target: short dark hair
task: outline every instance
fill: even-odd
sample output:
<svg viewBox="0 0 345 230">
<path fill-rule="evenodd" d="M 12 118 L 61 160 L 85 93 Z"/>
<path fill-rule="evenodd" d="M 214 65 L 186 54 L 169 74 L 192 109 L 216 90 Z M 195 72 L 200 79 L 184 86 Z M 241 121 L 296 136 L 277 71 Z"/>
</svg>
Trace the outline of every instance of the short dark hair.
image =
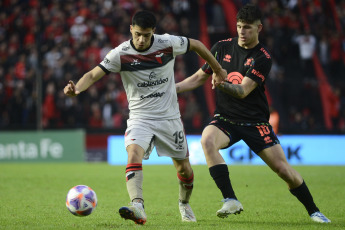
<svg viewBox="0 0 345 230">
<path fill-rule="evenodd" d="M 236 16 L 237 21 L 243 22 L 251 24 L 258 20 L 262 21 L 262 15 L 260 10 L 256 5 L 252 4 L 247 4 L 241 8 L 237 14 L 237 18 Z"/>
<path fill-rule="evenodd" d="M 156 19 L 153 13 L 152 13 L 148 11 L 139 11 L 133 16 L 132 21 L 132 25 L 134 26 L 136 25 L 144 29 L 151 28 L 153 28 L 152 29 L 156 27 Z"/>
</svg>

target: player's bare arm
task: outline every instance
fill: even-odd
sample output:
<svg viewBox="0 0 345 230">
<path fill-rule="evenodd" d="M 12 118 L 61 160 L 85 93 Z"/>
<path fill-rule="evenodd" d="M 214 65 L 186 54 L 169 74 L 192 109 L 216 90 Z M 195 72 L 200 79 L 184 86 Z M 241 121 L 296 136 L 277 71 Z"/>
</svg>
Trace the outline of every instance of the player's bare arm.
<svg viewBox="0 0 345 230">
<path fill-rule="evenodd" d="M 65 95 L 72 97 L 76 96 L 87 89 L 88 88 L 95 82 L 97 81 L 105 75 L 105 72 L 99 67 L 97 66 L 90 71 L 84 74 L 82 78 L 76 83 L 78 84 L 74 84 L 74 82 L 70 80 L 66 86 L 65 85 L 64 91 Z"/>
<path fill-rule="evenodd" d="M 206 74 L 202 69 L 199 69 L 199 70 L 189 77 L 180 82 L 176 84 L 176 89 L 177 93 L 179 93 L 192 90 L 200 86 L 205 83 L 205 82 L 209 77 L 211 75 Z"/>
<path fill-rule="evenodd" d="M 213 81 L 212 81 L 215 86 L 224 92 L 232 96 L 237 98 L 242 99 L 246 97 L 256 88 L 258 84 L 256 82 L 249 78 L 248 77 L 244 77 L 241 84 L 233 84 L 227 81 L 215 82 L 214 78 L 213 76 Z"/>
<path fill-rule="evenodd" d="M 209 50 L 205 47 L 203 43 L 197 40 L 191 39 L 189 39 L 190 43 L 190 50 L 192 50 L 195 52 L 201 57 L 209 64 L 215 74 L 216 72 L 218 76 L 221 76 L 225 78 L 227 76 L 227 72 L 221 66 Z M 191 76 L 180 82 L 176 84 L 176 89 L 177 93 L 179 93 L 192 90 L 196 88 L 205 83 L 205 82 L 209 77 L 209 75 L 205 73 L 202 69 L 199 69 L 198 71 Z"/>
<path fill-rule="evenodd" d="M 208 63 L 212 69 L 214 73 L 225 78 L 227 76 L 227 72 L 221 66 L 212 54 L 205 46 L 203 43 L 197 40 L 193 39 L 189 39 L 190 43 L 190 50 L 192 50 L 194 51 Z"/>
</svg>

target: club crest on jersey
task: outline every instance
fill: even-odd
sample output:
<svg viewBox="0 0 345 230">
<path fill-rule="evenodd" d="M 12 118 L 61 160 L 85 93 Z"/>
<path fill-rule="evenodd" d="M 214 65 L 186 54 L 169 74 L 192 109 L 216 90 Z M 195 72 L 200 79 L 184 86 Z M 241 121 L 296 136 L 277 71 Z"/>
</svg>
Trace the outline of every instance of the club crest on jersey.
<svg viewBox="0 0 345 230">
<path fill-rule="evenodd" d="M 162 53 L 155 55 L 156 60 L 161 64 L 162 64 L 162 58 L 164 54 L 165 53 Z"/>
<path fill-rule="evenodd" d="M 138 65 L 141 63 L 137 60 L 139 59 L 133 59 L 133 62 L 130 64 L 133 65 L 131 66 Z"/>
<path fill-rule="evenodd" d="M 255 61 L 254 60 L 251 56 L 249 59 L 248 57 L 244 64 L 244 66 L 249 67 L 255 66 L 254 65 Z"/>
</svg>

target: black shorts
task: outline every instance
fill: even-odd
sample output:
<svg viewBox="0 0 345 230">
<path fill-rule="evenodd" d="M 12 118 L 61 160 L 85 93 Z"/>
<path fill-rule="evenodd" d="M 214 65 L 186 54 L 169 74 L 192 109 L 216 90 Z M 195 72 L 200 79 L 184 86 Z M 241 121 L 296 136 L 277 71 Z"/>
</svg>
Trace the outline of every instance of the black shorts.
<svg viewBox="0 0 345 230">
<path fill-rule="evenodd" d="M 209 125 L 213 125 L 217 127 L 221 130 L 228 136 L 230 140 L 229 145 L 224 148 L 224 149 L 229 147 L 241 140 L 243 140 L 249 147 L 253 151 L 257 154 L 264 149 L 275 145 L 280 143 L 280 142 L 273 130 L 271 125 L 268 123 L 255 123 L 257 124 L 249 123 L 244 123 L 232 122 L 218 114 L 217 113 L 209 124 Z"/>
</svg>

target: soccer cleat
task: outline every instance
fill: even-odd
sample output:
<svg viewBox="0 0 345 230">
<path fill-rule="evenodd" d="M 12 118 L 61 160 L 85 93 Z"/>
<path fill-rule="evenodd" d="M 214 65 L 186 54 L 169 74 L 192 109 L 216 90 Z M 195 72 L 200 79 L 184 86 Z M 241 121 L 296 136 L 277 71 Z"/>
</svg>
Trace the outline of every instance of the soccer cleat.
<svg viewBox="0 0 345 230">
<path fill-rule="evenodd" d="M 147 218 L 143 207 L 143 204 L 138 202 L 131 202 L 128 207 L 126 206 L 120 208 L 119 211 L 120 216 L 125 219 L 129 219 L 133 221 L 137 224 L 141 224 L 141 225 L 145 224 Z"/>
<path fill-rule="evenodd" d="M 194 214 L 189 204 L 190 203 L 185 203 L 179 202 L 179 208 L 181 215 L 183 223 L 184 222 L 196 222 L 196 219 Z"/>
<path fill-rule="evenodd" d="M 321 223 L 329 223 L 332 221 L 328 219 L 325 215 L 318 211 L 319 212 L 315 212 L 310 216 L 313 221 Z"/>
<path fill-rule="evenodd" d="M 224 202 L 224 203 L 221 209 L 216 212 L 217 216 L 221 218 L 225 218 L 228 217 L 229 214 L 240 214 L 241 211 L 243 211 L 243 207 L 241 203 L 238 200 L 230 198 L 227 198 L 221 201 Z"/>
</svg>

